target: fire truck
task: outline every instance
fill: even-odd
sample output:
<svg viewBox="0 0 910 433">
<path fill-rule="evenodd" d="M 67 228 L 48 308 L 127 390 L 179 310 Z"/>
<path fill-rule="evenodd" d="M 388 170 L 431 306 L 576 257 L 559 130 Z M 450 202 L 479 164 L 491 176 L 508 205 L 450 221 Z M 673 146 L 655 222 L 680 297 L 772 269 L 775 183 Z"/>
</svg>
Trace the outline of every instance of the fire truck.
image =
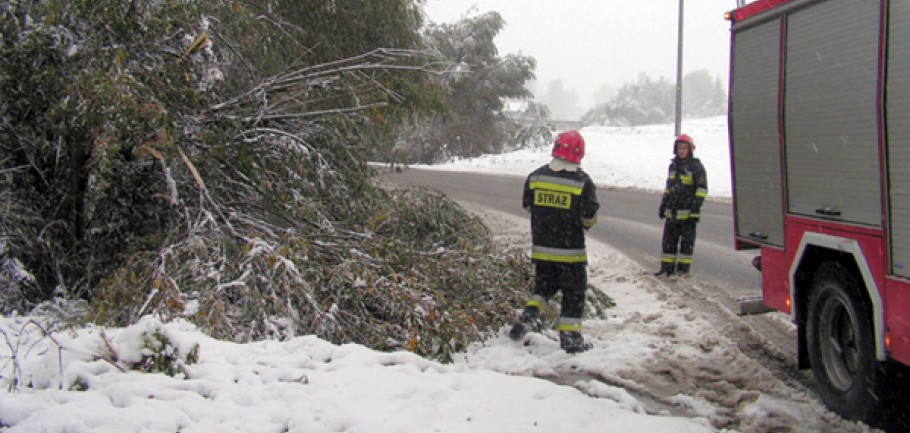
<svg viewBox="0 0 910 433">
<path fill-rule="evenodd" d="M 812 368 L 819 394 L 831 409 L 849 419 L 866 420 L 881 408 L 882 396 L 910 391 L 893 387 L 893 375 L 910 363 L 910 0 L 756 0 L 726 14 L 731 23 L 731 67 L 728 117 L 736 248 L 761 250 L 754 263 L 762 275 L 762 302 L 772 309 L 788 313 L 797 326 L 799 368 Z"/>
</svg>

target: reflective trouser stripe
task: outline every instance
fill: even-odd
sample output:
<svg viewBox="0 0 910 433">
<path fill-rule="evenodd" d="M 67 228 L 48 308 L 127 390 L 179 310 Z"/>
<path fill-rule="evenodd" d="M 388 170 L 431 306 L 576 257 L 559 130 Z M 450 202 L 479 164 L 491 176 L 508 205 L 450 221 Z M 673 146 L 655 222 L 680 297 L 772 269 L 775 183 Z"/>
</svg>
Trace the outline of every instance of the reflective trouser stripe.
<svg viewBox="0 0 910 433">
<path fill-rule="evenodd" d="M 577 332 L 582 330 L 582 318 L 576 318 L 560 317 L 558 324 L 558 330 L 560 331 Z"/>
<path fill-rule="evenodd" d="M 669 255 L 664 255 L 660 258 L 662 263 L 673 263 L 692 264 L 693 260 L 692 255 L 681 255 L 677 256 Z"/>
<path fill-rule="evenodd" d="M 533 246 L 532 253 L 532 259 L 552 262 L 565 263 L 583 263 L 587 261 L 586 250 L 584 249 L 563 249 L 538 246 Z"/>
<path fill-rule="evenodd" d="M 547 301 L 541 296 L 537 295 L 533 295 L 527 302 L 526 307 L 535 307 L 542 311 L 544 306 Z"/>
</svg>

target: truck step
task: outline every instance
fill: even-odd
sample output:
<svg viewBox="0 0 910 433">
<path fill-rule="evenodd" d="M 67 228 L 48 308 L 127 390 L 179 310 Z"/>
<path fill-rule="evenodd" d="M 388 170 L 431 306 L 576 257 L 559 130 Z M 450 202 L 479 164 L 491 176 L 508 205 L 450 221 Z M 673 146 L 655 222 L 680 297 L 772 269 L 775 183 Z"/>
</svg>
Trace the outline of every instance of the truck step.
<svg viewBox="0 0 910 433">
<path fill-rule="evenodd" d="M 739 315 L 751 315 L 762 314 L 773 311 L 773 309 L 765 305 L 761 295 L 752 295 L 750 296 L 741 297 L 736 300 L 739 307 Z"/>
</svg>

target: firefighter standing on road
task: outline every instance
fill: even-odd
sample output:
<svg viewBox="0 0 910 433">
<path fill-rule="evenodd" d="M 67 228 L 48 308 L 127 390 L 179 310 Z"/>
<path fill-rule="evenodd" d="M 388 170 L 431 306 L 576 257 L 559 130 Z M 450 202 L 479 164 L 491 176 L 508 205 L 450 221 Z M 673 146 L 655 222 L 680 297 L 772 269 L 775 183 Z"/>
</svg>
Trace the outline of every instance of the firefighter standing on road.
<svg viewBox="0 0 910 433">
<path fill-rule="evenodd" d="M 596 225 L 598 206 L 594 181 L 579 167 L 585 151 L 585 141 L 578 131 L 570 130 L 558 135 L 552 153 L 552 161 L 531 173 L 524 184 L 523 207 L 531 213 L 532 248 L 532 259 L 535 264 L 535 289 L 519 318 L 510 331 L 510 339 L 519 340 L 529 331 L 539 327 L 539 315 L 544 306 L 558 291 L 562 292 L 559 326 L 560 347 L 567 352 L 574 353 L 590 349 L 592 344 L 584 340 L 581 333 L 587 283 L 586 270 L 587 259 L 585 245 L 585 231 Z"/>
<path fill-rule="evenodd" d="M 699 159 L 692 157 L 695 149 L 694 140 L 688 134 L 682 134 L 674 140 L 674 158 L 670 164 L 664 193 L 659 209 L 659 217 L 665 220 L 662 244 L 661 268 L 655 275 L 679 275 L 683 276 L 688 274 L 691 266 L 696 236 L 696 225 L 700 219 L 700 210 L 707 193 L 707 178 L 705 169 Z"/>
</svg>

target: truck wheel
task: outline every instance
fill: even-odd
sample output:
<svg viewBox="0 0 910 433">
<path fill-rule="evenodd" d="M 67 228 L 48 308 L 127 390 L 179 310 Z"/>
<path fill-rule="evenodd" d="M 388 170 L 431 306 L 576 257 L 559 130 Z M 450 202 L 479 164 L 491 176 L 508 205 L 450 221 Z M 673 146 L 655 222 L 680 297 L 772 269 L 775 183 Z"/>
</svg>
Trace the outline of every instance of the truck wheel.
<svg viewBox="0 0 910 433">
<path fill-rule="evenodd" d="M 867 302 L 859 297 L 859 287 L 853 277 L 840 264 L 829 262 L 821 265 L 814 277 L 814 286 L 809 300 L 807 330 L 809 356 L 819 393 L 828 407 L 848 419 L 870 421 L 874 418 L 879 398 L 883 387 L 883 370 L 875 357 L 875 345 L 871 310 Z"/>
</svg>

